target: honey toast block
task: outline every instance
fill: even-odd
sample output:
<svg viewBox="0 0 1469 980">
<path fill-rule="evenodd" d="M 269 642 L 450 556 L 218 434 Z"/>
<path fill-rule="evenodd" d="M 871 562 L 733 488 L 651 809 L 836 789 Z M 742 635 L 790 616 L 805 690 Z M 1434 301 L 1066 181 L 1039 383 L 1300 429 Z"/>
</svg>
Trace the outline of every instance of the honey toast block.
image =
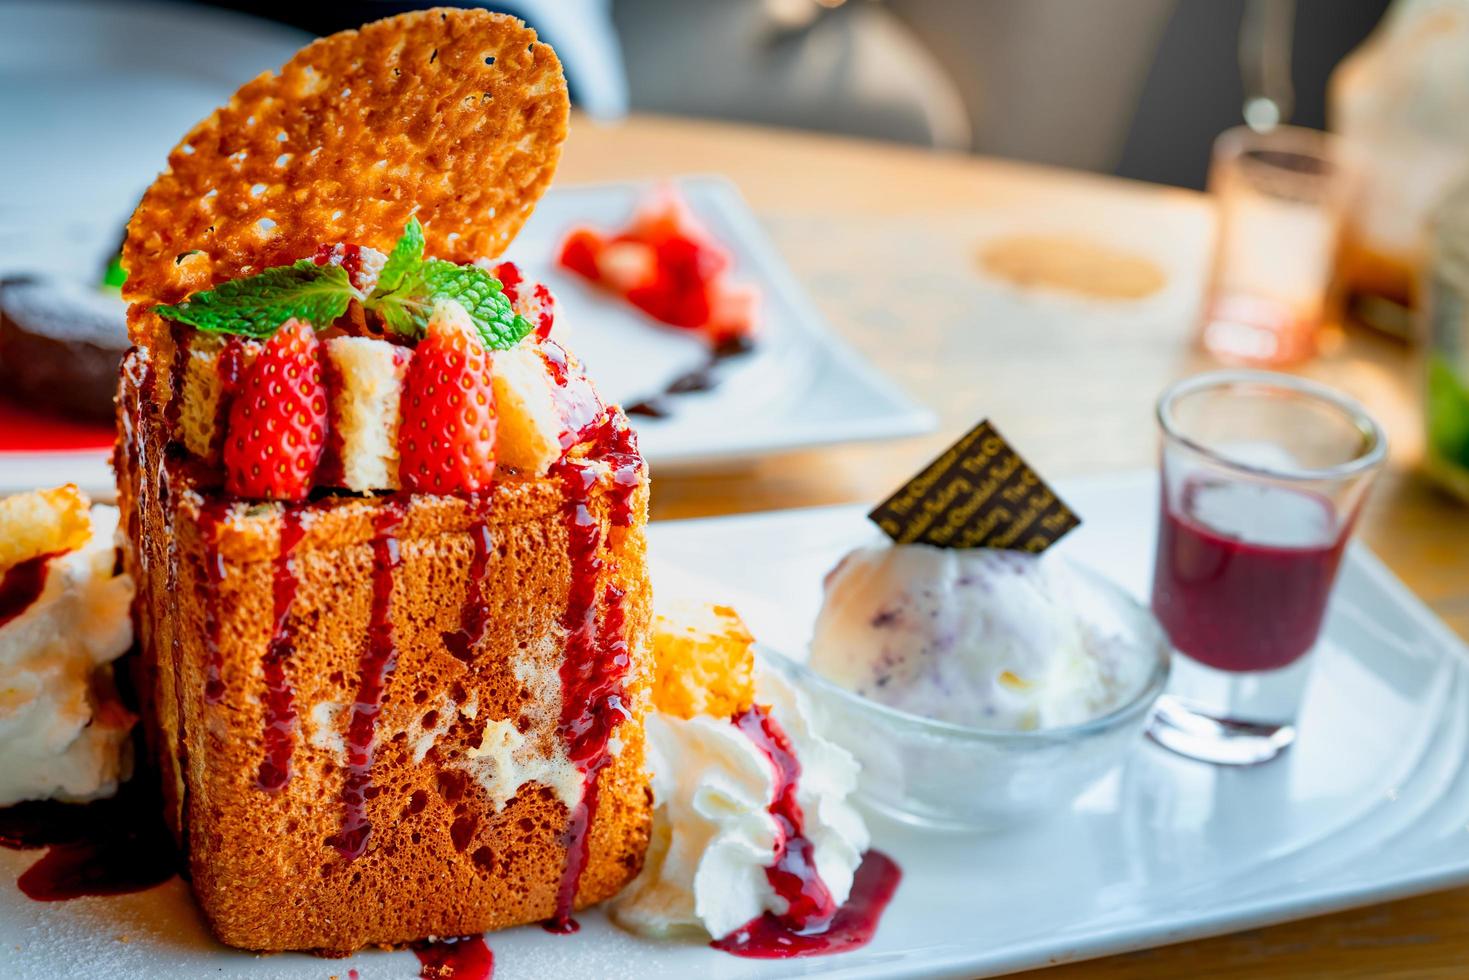
<svg viewBox="0 0 1469 980">
<path fill-rule="evenodd" d="M 577 472 L 590 474 L 584 500 L 569 496 L 568 479 L 505 477 L 480 499 L 405 494 L 327 496 L 298 506 L 225 500 L 211 481 L 218 478 L 169 444 L 147 351 L 135 350 L 124 365 L 117 461 L 121 507 L 128 514 L 128 570 L 136 577 L 142 705 L 170 805 L 169 821 L 184 850 L 193 890 L 216 935 L 226 944 L 251 949 L 345 953 L 365 945 L 399 945 L 429 936 L 457 936 L 547 919 L 558 910 L 558 893 L 573 888 L 576 909 L 615 895 L 639 871 L 650 828 L 651 794 L 643 771 L 643 722 L 651 677 L 651 608 L 644 535 L 648 484 L 641 469 L 635 482 L 588 458 Z M 569 732 L 584 730 L 587 718 L 562 692 L 591 690 L 623 714 L 611 732 L 610 753 L 589 775 Z M 612 663 L 608 677 L 588 688 L 583 674 L 608 667 L 571 659 L 575 591 L 594 596 L 586 628 L 600 640 L 590 653 Z M 586 817 L 585 867 L 568 876 L 570 830 Z"/>
</svg>

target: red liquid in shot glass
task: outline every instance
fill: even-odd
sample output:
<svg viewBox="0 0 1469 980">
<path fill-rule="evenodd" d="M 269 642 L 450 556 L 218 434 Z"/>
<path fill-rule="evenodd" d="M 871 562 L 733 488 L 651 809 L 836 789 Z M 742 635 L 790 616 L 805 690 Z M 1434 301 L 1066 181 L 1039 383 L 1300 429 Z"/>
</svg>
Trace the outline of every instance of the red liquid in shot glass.
<svg viewBox="0 0 1469 980">
<path fill-rule="evenodd" d="M 1308 652 L 1316 641 L 1349 528 L 1340 526 L 1331 502 L 1315 494 L 1273 486 L 1198 480 L 1183 485 L 1174 502 L 1164 497 L 1155 568 L 1152 607 L 1176 649 L 1209 667 L 1232 672 L 1273 670 L 1286 667 Z"/>
</svg>

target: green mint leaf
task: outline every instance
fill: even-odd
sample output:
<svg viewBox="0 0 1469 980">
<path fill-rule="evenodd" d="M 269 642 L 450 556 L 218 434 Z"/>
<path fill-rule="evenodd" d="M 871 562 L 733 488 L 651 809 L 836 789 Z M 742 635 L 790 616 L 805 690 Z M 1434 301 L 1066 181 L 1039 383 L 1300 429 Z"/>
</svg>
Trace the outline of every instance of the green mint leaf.
<svg viewBox="0 0 1469 980">
<path fill-rule="evenodd" d="M 392 291 L 375 290 L 365 303 L 366 307 L 381 316 L 388 328 L 405 335 L 420 335 L 425 328 L 435 302 L 452 299 L 460 303 L 470 315 L 486 348 L 492 350 L 511 348 L 533 330 L 532 323 L 514 313 L 498 279 L 476 266 L 461 266 L 444 260 L 428 259 L 422 261 L 406 275 L 397 289 Z"/>
<path fill-rule="evenodd" d="M 378 278 L 376 289 L 385 293 L 398 289 L 409 274 L 419 266 L 423 259 L 425 247 L 423 229 L 417 218 L 413 216 L 405 227 L 402 235 L 395 245 L 382 268 Z"/>
<path fill-rule="evenodd" d="M 126 273 L 121 264 L 121 258 L 119 254 L 109 259 L 102 281 L 103 289 L 120 290 L 126 279 Z"/>
<path fill-rule="evenodd" d="M 197 293 L 178 305 L 155 307 L 155 311 L 163 317 L 188 324 L 201 331 L 242 335 L 259 339 L 270 337 L 282 323 L 294 317 L 305 321 L 317 328 L 327 327 L 346 312 L 349 302 L 361 296 L 351 284 L 346 270 L 336 265 L 316 265 L 312 259 L 302 259 L 292 265 L 272 268 L 256 275 L 224 283 L 213 290 Z"/>
</svg>

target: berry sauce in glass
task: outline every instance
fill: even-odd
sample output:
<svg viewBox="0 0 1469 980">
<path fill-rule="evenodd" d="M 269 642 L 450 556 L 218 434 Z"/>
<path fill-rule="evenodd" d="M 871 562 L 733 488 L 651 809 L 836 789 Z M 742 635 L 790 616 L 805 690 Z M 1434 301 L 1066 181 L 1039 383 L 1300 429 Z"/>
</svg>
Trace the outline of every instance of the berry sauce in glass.
<svg viewBox="0 0 1469 980">
<path fill-rule="evenodd" d="M 1210 667 L 1230 672 L 1265 671 L 1287 667 L 1309 651 L 1316 640 L 1349 528 L 1340 526 L 1331 502 L 1306 491 L 1232 481 L 1190 479 L 1172 502 L 1164 495 L 1155 567 L 1152 607 L 1177 650 Z"/>
</svg>

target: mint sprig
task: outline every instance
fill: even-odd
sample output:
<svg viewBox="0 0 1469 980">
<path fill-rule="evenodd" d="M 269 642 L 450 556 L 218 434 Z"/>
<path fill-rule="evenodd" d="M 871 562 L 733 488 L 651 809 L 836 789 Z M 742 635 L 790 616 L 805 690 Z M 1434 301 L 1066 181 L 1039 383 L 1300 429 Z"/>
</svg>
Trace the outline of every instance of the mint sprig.
<svg viewBox="0 0 1469 980">
<path fill-rule="evenodd" d="M 488 350 L 511 348 L 534 329 L 529 321 L 514 312 L 499 280 L 482 269 L 424 257 L 425 241 L 422 225 L 412 217 L 388 257 L 373 290 L 365 296 L 354 287 L 342 266 L 317 265 L 311 258 L 223 284 L 210 291 L 201 292 L 176 305 L 154 307 L 158 314 L 208 332 L 239 334 L 259 339 L 269 338 L 282 323 L 294 317 L 323 330 L 344 314 L 353 298 L 382 319 L 387 329 L 407 337 L 421 337 L 436 302 L 455 299 L 468 312 Z"/>
<path fill-rule="evenodd" d="M 275 267 L 253 276 L 224 283 L 212 290 L 198 293 L 177 305 L 155 307 L 155 311 L 163 317 L 185 323 L 205 332 L 236 334 L 261 339 L 270 337 L 282 323 L 294 317 L 320 327 L 328 325 L 344 314 L 351 299 L 361 297 L 351 284 L 346 270 L 339 266 L 318 266 L 312 259 L 302 259 L 289 266 Z"/>
</svg>

